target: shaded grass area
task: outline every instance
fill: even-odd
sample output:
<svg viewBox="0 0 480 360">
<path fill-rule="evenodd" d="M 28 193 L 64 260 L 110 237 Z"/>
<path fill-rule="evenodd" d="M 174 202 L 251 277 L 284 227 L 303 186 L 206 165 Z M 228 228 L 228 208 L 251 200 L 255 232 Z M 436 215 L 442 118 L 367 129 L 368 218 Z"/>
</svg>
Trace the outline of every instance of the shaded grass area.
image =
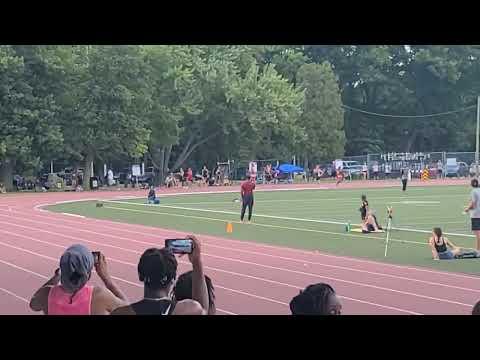
<svg viewBox="0 0 480 360">
<path fill-rule="evenodd" d="M 393 188 L 355 190 L 351 189 L 260 192 L 255 193 L 254 223 L 250 224 L 239 224 L 240 203 L 233 201 L 240 196 L 234 193 L 221 193 L 168 196 L 162 197 L 160 206 L 147 206 L 144 199 L 106 201 L 103 207 L 97 208 L 93 202 L 66 203 L 48 207 L 51 211 L 71 213 L 96 218 L 178 230 L 190 233 L 211 235 L 288 247 L 320 251 L 340 255 L 359 257 L 394 263 L 428 267 L 444 270 L 480 274 L 480 259 L 445 261 L 435 261 L 431 259 L 431 251 L 427 245 L 428 233 L 398 230 L 392 230 L 388 257 L 384 258 L 385 234 L 363 234 L 345 231 L 346 222 L 360 223 L 360 195 L 366 195 L 381 224 L 385 226 L 387 205 L 394 208 L 393 227 L 429 231 L 435 226 L 441 226 L 445 232 L 456 234 L 447 236 L 460 247 L 474 247 L 474 240 L 471 236 L 469 218 L 462 214 L 462 210 L 469 198 L 469 188 L 465 186 L 411 188 L 405 193 Z M 226 233 L 227 222 L 233 222 L 233 234 Z M 323 223 L 322 221 L 338 222 L 338 224 Z"/>
</svg>

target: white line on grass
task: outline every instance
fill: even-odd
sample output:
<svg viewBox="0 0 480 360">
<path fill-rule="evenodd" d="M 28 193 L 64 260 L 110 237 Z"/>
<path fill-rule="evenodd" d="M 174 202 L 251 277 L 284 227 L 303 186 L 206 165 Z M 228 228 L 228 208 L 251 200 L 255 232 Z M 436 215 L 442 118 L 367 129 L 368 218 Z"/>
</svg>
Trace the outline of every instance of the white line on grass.
<svg viewBox="0 0 480 360">
<path fill-rule="evenodd" d="M 197 216 L 193 215 L 175 214 L 164 212 L 143 210 L 115 207 L 104 206 L 105 209 L 119 210 L 124 211 L 134 212 L 147 214 L 162 215 L 177 217 L 189 218 L 203 220 L 213 221 L 227 223 L 225 222 L 230 222 L 234 224 L 243 224 L 238 221 L 230 221 L 225 219 L 221 219 L 208 217 Z M 254 222 L 249 225 L 252 226 L 256 226 L 289 230 L 309 232 L 326 234 L 333 235 L 340 235 L 350 237 L 366 238 L 378 240 L 383 240 L 383 238 L 365 235 L 365 234 L 359 235 L 348 233 L 337 232 L 300 228 L 266 224 Z M 418 242 L 406 240 L 390 239 L 390 241 L 406 243 L 418 244 L 424 246 L 428 244 L 422 242 Z"/>
<path fill-rule="evenodd" d="M 137 203 L 118 201 L 106 201 L 104 202 L 109 203 L 127 205 L 133 205 L 147 207 L 162 208 L 166 208 L 190 211 L 195 211 L 215 213 L 231 215 L 238 215 L 238 212 L 219 210 L 206 209 L 185 207 L 174 206 L 168 205 L 157 205 Z M 260 214 L 255 214 L 255 217 L 260 217 L 281 220 L 308 222 L 324 224 L 340 225 L 344 225 L 348 222 L 342 222 L 326 220 L 307 219 L 303 218 L 289 217 L 279 216 Z M 432 231 L 424 230 L 392 227 L 392 230 L 423 233 L 430 234 Z M 472 235 L 456 233 L 444 233 L 445 235 L 456 236 L 471 237 L 475 237 Z M 356 226 L 361 226 L 361 224 L 350 224 Z"/>
</svg>

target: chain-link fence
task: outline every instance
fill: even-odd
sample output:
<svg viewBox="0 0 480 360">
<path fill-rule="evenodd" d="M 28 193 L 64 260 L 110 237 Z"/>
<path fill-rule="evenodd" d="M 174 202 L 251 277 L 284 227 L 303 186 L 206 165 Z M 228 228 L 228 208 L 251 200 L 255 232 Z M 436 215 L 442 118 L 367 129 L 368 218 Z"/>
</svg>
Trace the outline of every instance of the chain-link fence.
<svg viewBox="0 0 480 360">
<path fill-rule="evenodd" d="M 455 177 L 465 177 L 475 175 L 475 152 L 416 152 L 412 153 L 400 152 L 393 152 L 389 153 L 379 153 L 351 156 L 345 156 L 341 157 L 345 168 L 352 168 L 355 175 L 351 178 L 363 178 L 362 172 L 358 168 L 363 170 L 363 166 L 367 164 L 367 177 L 372 179 L 399 178 L 402 170 L 409 169 L 412 173 L 412 177 L 417 178 L 421 177 L 422 170 L 428 167 L 430 178 Z M 249 161 L 257 161 L 257 172 L 261 176 L 266 165 L 270 164 L 275 167 L 283 163 L 288 163 L 293 164 L 293 157 L 288 159 L 276 159 L 244 160 L 235 163 L 235 179 L 240 179 L 244 178 L 248 170 Z M 310 162 L 309 169 L 305 169 L 310 175 L 314 167 L 318 164 L 326 171 L 324 176 L 335 176 L 335 171 L 333 165 L 335 158 L 329 161 L 317 162 Z M 296 163 L 303 168 L 303 163 Z"/>
</svg>

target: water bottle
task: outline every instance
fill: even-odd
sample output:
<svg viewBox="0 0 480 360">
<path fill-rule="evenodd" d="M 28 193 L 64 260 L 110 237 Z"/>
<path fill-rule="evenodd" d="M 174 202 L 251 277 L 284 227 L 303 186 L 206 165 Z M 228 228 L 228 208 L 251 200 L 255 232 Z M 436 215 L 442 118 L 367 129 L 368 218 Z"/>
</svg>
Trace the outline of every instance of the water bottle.
<svg viewBox="0 0 480 360">
<path fill-rule="evenodd" d="M 347 222 L 346 226 L 345 224 L 345 230 L 346 232 L 350 232 L 351 228 L 351 226 L 350 222 Z"/>
</svg>

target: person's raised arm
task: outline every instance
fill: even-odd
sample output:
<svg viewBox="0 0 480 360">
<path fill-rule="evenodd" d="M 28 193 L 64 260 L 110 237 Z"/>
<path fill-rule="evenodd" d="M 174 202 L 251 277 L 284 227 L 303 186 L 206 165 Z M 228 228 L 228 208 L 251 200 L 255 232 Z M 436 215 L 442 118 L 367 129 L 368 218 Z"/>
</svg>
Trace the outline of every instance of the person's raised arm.
<svg viewBox="0 0 480 360">
<path fill-rule="evenodd" d="M 201 247 L 200 242 L 194 235 L 187 237 L 193 241 L 193 250 L 191 254 L 189 254 L 189 258 L 193 268 L 192 275 L 192 299 L 198 301 L 207 314 L 208 313 L 209 307 L 209 302 L 208 291 L 205 279 L 205 275 L 203 270 L 203 266 L 201 256 Z"/>
<path fill-rule="evenodd" d="M 57 268 L 53 276 L 34 293 L 29 304 L 30 308 L 34 311 L 43 311 L 46 315 L 48 308 L 48 297 L 51 287 L 58 285 L 60 281 L 60 269 Z"/>
<path fill-rule="evenodd" d="M 105 286 L 117 299 L 112 299 L 112 307 L 116 307 L 119 304 L 125 304 L 129 301 L 127 298 L 117 285 L 115 284 L 108 271 L 106 259 L 104 255 L 101 252 L 100 254 L 98 263 L 95 264 L 95 268 L 98 275 L 103 282 Z"/>
</svg>

